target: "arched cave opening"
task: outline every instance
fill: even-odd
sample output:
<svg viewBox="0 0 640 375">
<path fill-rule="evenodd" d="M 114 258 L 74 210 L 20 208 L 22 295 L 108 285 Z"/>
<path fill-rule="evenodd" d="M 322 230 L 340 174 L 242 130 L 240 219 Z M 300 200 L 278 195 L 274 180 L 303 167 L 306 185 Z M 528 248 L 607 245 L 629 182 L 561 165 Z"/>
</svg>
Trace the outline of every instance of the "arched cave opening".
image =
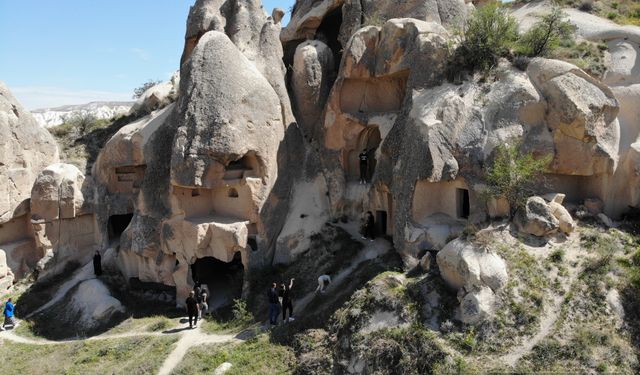
<svg viewBox="0 0 640 375">
<path fill-rule="evenodd" d="M 199 258 L 191 266 L 192 278 L 195 284 L 200 283 L 204 289 L 209 290 L 209 296 L 208 300 L 210 313 L 221 308 L 229 307 L 233 304 L 233 300 L 241 297 L 244 273 L 244 269 L 240 252 L 236 252 L 232 261 L 227 263 L 212 257 Z"/>
<path fill-rule="evenodd" d="M 119 240 L 121 235 L 126 229 L 130 223 L 133 217 L 133 214 L 124 214 L 120 215 L 113 215 L 109 217 L 108 222 L 108 233 L 109 243 L 115 240 Z"/>
<path fill-rule="evenodd" d="M 376 157 L 376 152 L 381 143 L 381 134 L 379 128 L 376 126 L 368 126 L 360 132 L 355 148 L 349 152 L 348 168 L 351 181 L 352 180 L 358 180 L 360 176 L 360 165 L 359 154 L 366 150 L 368 157 L 367 181 L 370 181 L 374 174 L 377 162 Z"/>
<path fill-rule="evenodd" d="M 322 41 L 327 44 L 333 52 L 335 65 L 335 70 L 338 71 L 339 69 L 342 56 L 342 51 L 343 47 L 339 40 L 340 31 L 343 20 L 342 11 L 342 7 L 339 7 L 325 15 L 320 25 L 317 29 L 315 38 Z"/>
</svg>

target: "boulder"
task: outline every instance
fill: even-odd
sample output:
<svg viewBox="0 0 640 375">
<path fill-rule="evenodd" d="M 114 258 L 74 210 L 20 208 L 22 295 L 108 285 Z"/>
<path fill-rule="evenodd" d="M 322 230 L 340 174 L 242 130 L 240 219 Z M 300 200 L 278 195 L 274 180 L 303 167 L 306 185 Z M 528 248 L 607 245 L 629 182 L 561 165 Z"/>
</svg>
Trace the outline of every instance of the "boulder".
<svg viewBox="0 0 640 375">
<path fill-rule="evenodd" d="M 295 52 L 291 85 L 294 96 L 293 101 L 295 104 L 297 116 L 299 124 L 303 126 L 307 134 L 313 134 L 313 126 L 320 121 L 328 95 L 335 79 L 335 66 L 333 53 L 326 44 L 317 40 L 303 42 L 297 47 Z"/>
<path fill-rule="evenodd" d="M 494 293 L 490 287 L 483 287 L 477 288 L 466 294 L 460 299 L 460 319 L 463 323 L 473 325 L 483 322 L 492 318 L 494 314 L 496 306 L 496 298 Z"/>
<path fill-rule="evenodd" d="M 31 210 L 32 220 L 39 221 L 51 221 L 61 219 L 72 219 L 81 214 L 84 203 L 84 199 L 82 189 L 85 177 L 76 166 L 69 164 L 57 163 L 46 167 L 38 176 L 31 190 Z"/>
<path fill-rule="evenodd" d="M 455 239 L 447 244 L 442 250 L 438 252 L 436 259 L 441 275 L 449 287 L 456 289 L 466 288 L 468 291 L 476 287 L 488 287 L 495 291 L 500 289 L 505 286 L 508 280 L 508 276 L 505 261 L 498 255 L 481 248 L 474 244 L 461 239 Z"/>
<path fill-rule="evenodd" d="M 79 284 L 71 295 L 70 306 L 67 307 L 71 315 L 76 314 L 77 318 L 75 328 L 81 330 L 93 330 L 100 326 L 103 326 L 115 317 L 125 312 L 125 309 L 121 302 L 112 296 L 107 287 L 100 281 L 96 279 L 90 279 Z"/>
<path fill-rule="evenodd" d="M 548 126 L 552 130 L 555 147 L 555 157 L 551 167 L 554 173 L 587 176 L 614 172 L 618 161 L 618 147 L 620 136 L 620 127 L 616 118 L 619 111 L 619 104 L 610 88 L 569 63 L 559 61 L 536 58 L 528 65 L 527 72 L 532 82 L 541 93 L 547 104 L 546 116 L 545 120 Z"/>
<path fill-rule="evenodd" d="M 555 201 L 550 201 L 548 205 L 553 215 L 559 222 L 559 228 L 562 232 L 566 234 L 570 234 L 576 228 L 576 224 L 567 209 L 563 206 Z"/>
<path fill-rule="evenodd" d="M 554 215 L 550 207 L 542 197 L 531 197 L 527 199 L 526 205 L 517 211 L 514 222 L 520 232 L 536 236 L 543 237 L 553 233 L 559 228 L 560 222 Z"/>
<path fill-rule="evenodd" d="M 180 76 L 179 72 L 175 72 L 172 76 L 170 80 L 156 84 L 145 91 L 137 100 L 131 108 L 130 113 L 140 116 L 150 113 L 156 110 L 161 109 L 172 103 L 177 99 L 179 87 Z"/>
<path fill-rule="evenodd" d="M 425 272 L 429 272 L 431 268 L 432 261 L 432 257 L 430 253 L 431 252 L 427 252 L 420 260 L 419 264 L 421 269 Z"/>
</svg>

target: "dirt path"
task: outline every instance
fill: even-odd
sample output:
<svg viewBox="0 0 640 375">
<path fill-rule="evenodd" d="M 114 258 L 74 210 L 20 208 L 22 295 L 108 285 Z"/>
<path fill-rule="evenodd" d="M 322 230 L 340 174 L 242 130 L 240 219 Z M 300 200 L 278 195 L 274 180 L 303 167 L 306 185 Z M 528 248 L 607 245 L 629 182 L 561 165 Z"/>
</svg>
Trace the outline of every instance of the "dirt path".
<svg viewBox="0 0 640 375">
<path fill-rule="evenodd" d="M 214 335 L 205 333 L 201 331 L 200 326 L 196 327 L 198 328 L 183 331 L 179 340 L 176 344 L 176 346 L 166 359 L 158 372 L 158 375 L 169 375 L 177 365 L 180 364 L 187 351 L 192 347 L 206 344 L 225 343 L 237 342 L 242 341 L 233 335 Z"/>
<path fill-rule="evenodd" d="M 565 262 L 568 266 L 568 278 L 562 283 L 564 292 L 563 294 L 555 294 L 552 299 L 551 303 L 545 304 L 540 322 L 540 327 L 537 333 L 529 338 L 525 338 L 521 344 L 499 358 L 500 362 L 512 367 L 523 357 L 531 352 L 534 347 L 553 332 L 561 310 L 562 304 L 564 300 L 564 296 L 569 290 L 582 270 L 582 267 L 577 266 L 579 259 L 585 255 L 580 252 L 579 245 L 573 244 L 572 246 L 568 246 L 565 257 Z M 570 266 L 575 263 L 576 266 Z"/>
</svg>

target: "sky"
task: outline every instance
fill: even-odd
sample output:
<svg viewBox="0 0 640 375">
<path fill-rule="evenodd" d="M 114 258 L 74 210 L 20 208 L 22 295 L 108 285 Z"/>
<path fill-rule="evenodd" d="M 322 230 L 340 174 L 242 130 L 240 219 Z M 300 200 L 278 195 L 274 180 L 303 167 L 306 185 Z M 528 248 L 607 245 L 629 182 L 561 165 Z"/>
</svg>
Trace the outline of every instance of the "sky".
<svg viewBox="0 0 640 375">
<path fill-rule="evenodd" d="M 4 81 L 21 104 L 30 110 L 70 104 L 81 104 L 93 101 L 130 101 L 134 89 L 149 80 L 167 80 L 179 67 L 179 60 L 183 49 L 186 24 L 189 8 L 196 0 L 0 0 L 0 81 Z M 295 0 L 263 0 L 263 6 L 269 15 L 274 7 L 281 7 L 288 12 Z M 289 19 L 287 14 L 283 24 Z"/>
</svg>

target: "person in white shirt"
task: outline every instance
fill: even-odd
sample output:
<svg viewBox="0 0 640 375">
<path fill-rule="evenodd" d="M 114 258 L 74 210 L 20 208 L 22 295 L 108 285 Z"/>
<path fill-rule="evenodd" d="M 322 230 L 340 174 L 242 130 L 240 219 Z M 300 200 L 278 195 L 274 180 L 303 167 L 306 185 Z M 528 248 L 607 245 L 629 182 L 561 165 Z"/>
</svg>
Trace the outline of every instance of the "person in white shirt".
<svg viewBox="0 0 640 375">
<path fill-rule="evenodd" d="M 316 292 L 324 293 L 326 289 L 329 285 L 331 283 L 331 279 L 329 275 L 324 274 L 324 275 L 319 276 L 318 280 L 318 284 L 319 284 L 316 290 Z"/>
</svg>

